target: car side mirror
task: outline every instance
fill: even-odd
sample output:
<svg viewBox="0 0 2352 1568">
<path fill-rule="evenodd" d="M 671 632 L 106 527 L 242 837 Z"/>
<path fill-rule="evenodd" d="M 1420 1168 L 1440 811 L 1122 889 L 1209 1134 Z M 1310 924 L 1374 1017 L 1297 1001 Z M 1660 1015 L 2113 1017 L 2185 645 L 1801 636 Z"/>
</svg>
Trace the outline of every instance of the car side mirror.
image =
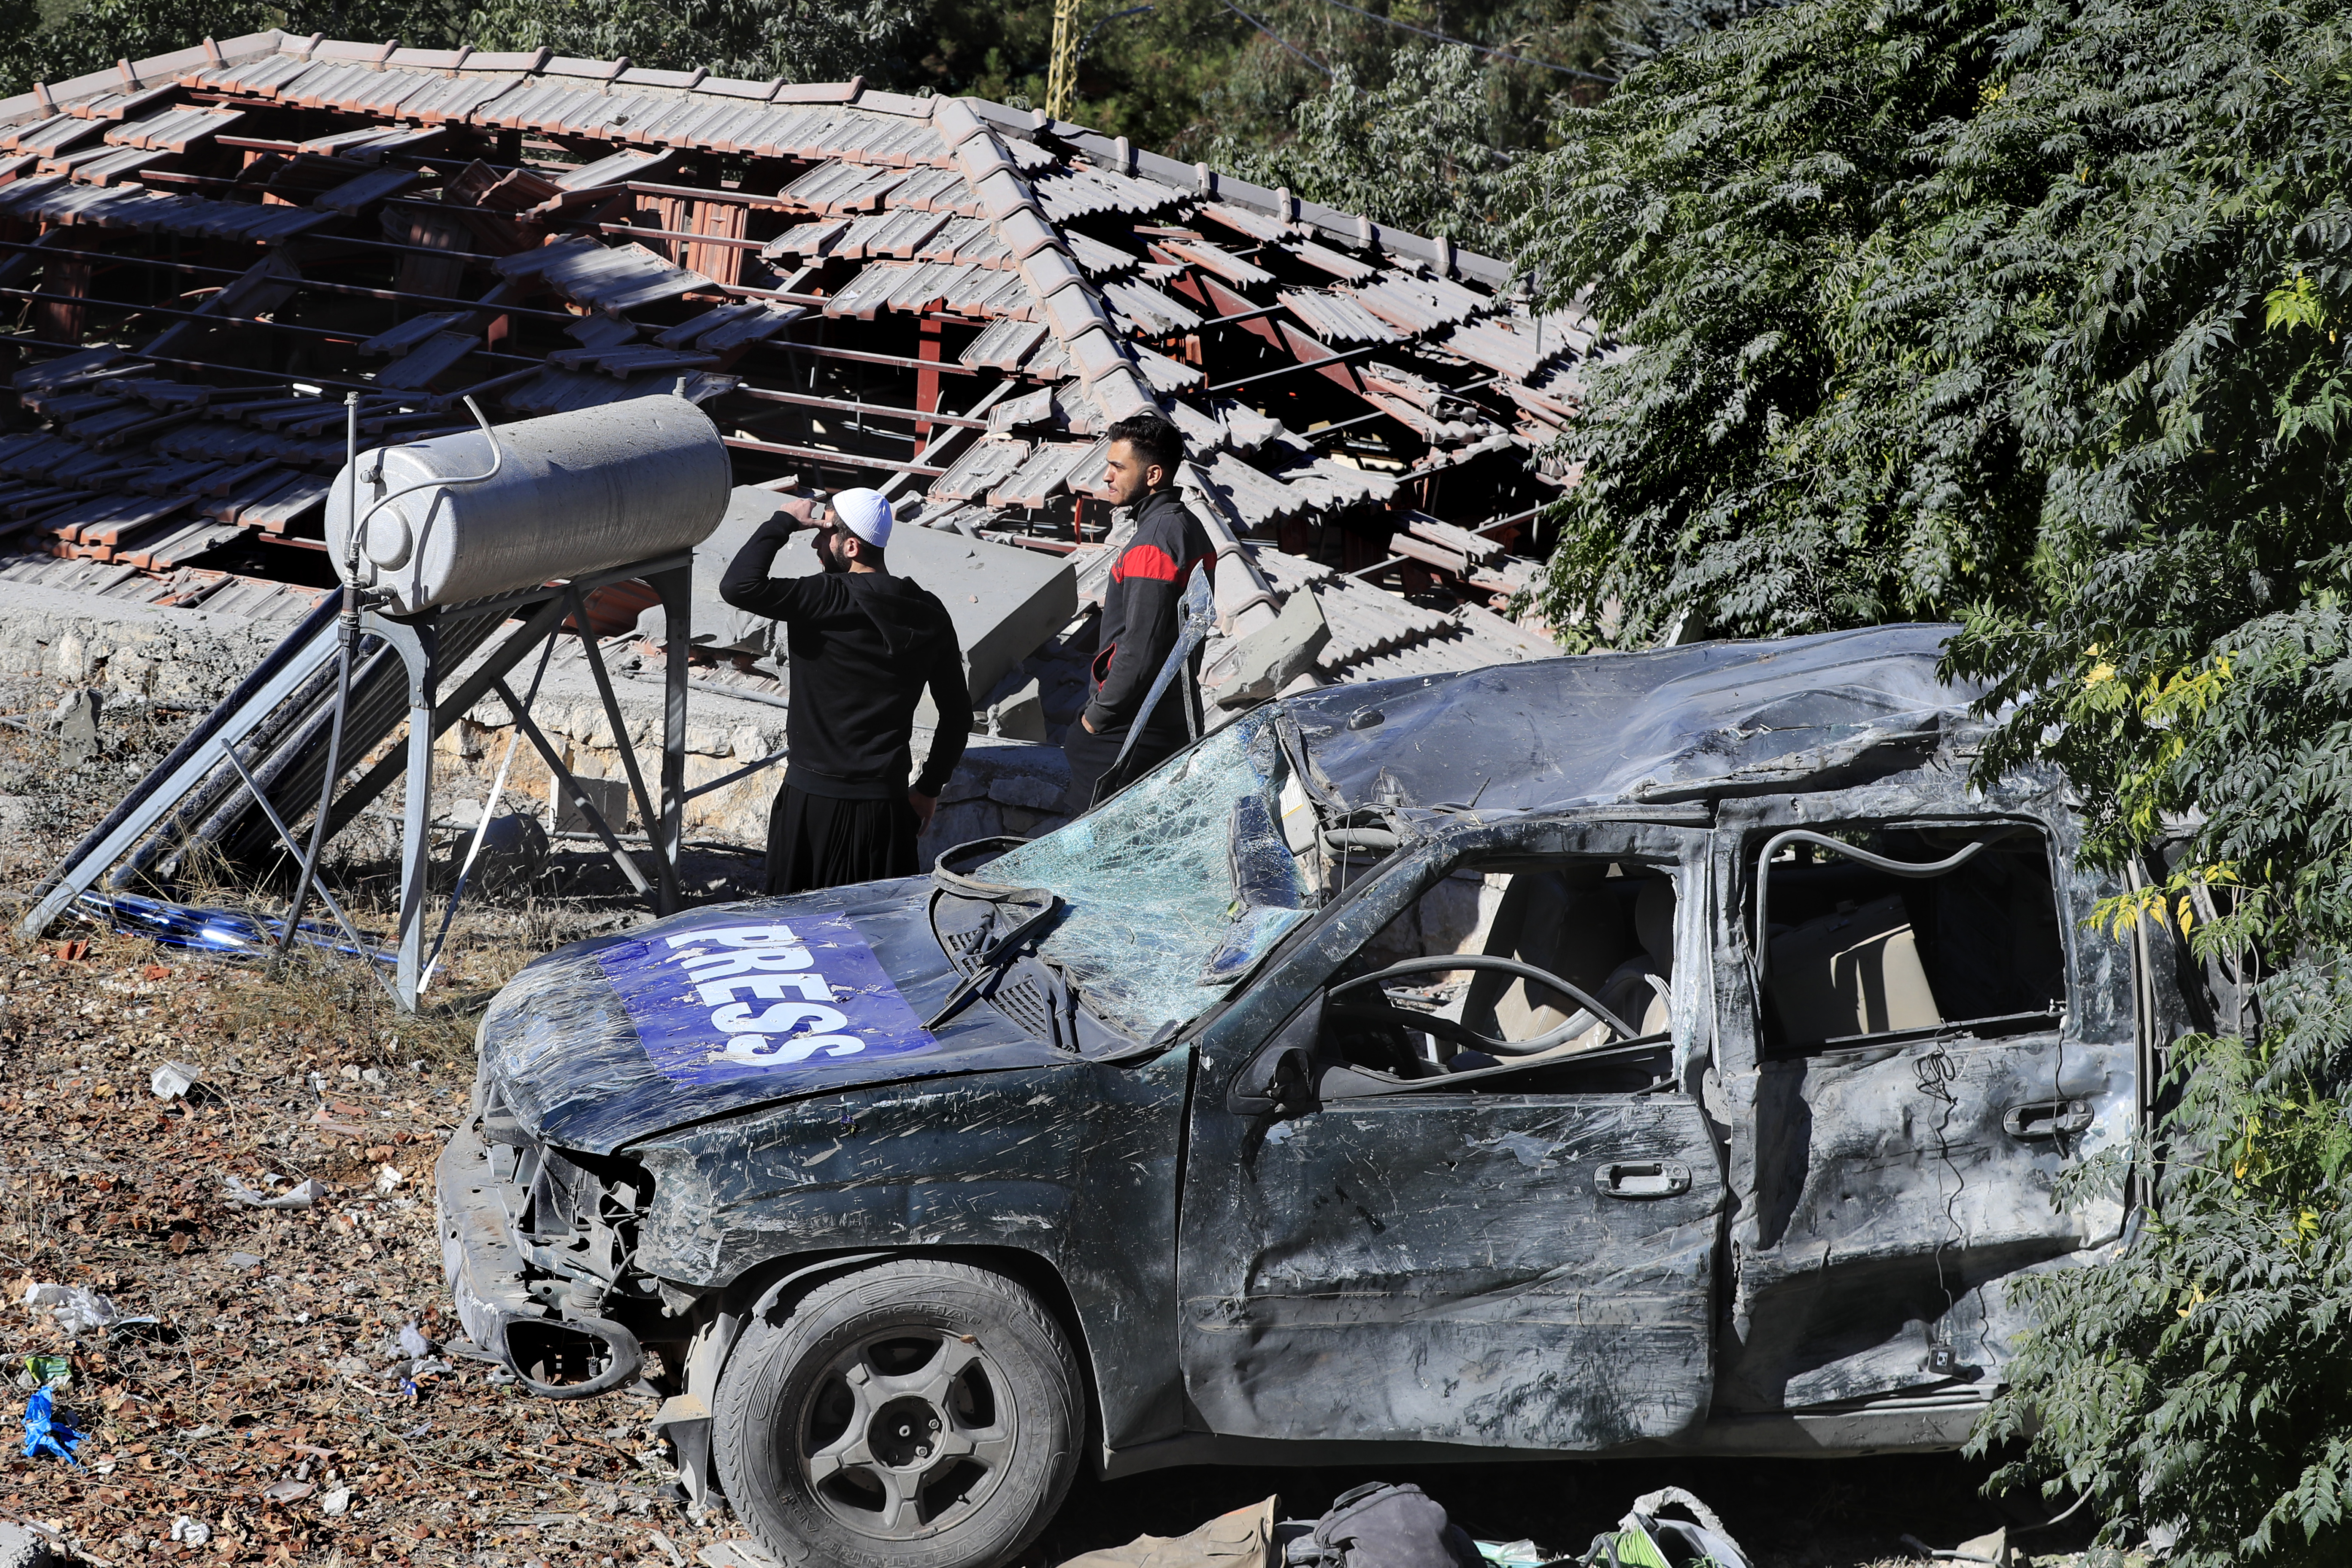
<svg viewBox="0 0 2352 1568">
<path fill-rule="evenodd" d="M 1228 1110 L 1238 1117 L 1252 1118 L 1272 1114 L 1283 1118 L 1294 1117 L 1312 1109 L 1314 1098 L 1311 1058 L 1306 1048 L 1276 1043 L 1264 1048 L 1234 1075 L 1229 1085 L 1226 1100 Z"/>
</svg>

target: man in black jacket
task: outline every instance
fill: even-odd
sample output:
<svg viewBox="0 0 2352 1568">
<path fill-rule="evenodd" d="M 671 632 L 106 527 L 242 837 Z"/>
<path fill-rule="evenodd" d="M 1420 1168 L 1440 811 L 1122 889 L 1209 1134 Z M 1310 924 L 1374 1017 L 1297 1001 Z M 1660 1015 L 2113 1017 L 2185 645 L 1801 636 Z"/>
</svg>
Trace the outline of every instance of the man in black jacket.
<svg viewBox="0 0 2352 1568">
<path fill-rule="evenodd" d="M 1115 562 L 1099 623 L 1098 648 L 1089 669 L 1088 701 L 1064 740 L 1072 779 L 1063 809 L 1078 815 L 1186 745 L 1200 720 L 1191 683 L 1181 679 L 1169 685 L 1152 712 L 1140 711 L 1151 685 L 1177 642 L 1181 627 L 1180 596 L 1192 572 L 1212 561 L 1206 533 L 1173 489 L 1184 446 L 1175 426 L 1153 414 L 1140 414 L 1110 426 L 1105 485 L 1114 504 L 1134 507 L 1134 531 Z M 1132 730 L 1136 740 L 1123 762 L 1116 762 Z"/>
<path fill-rule="evenodd" d="M 728 604 L 784 623 L 790 675 L 786 773 L 772 808 L 766 859 L 766 891 L 786 893 L 918 874 L 916 841 L 966 745 L 971 704 L 959 645 L 949 614 L 934 595 L 887 570 L 887 551 L 893 514 L 887 500 L 870 489 L 840 491 L 831 502 L 790 501 L 747 542 L 722 578 L 719 594 Z M 772 579 L 770 566 L 792 532 L 804 521 L 815 526 L 819 574 Z M 912 715 L 926 685 L 940 718 L 924 769 L 910 789 Z"/>
</svg>

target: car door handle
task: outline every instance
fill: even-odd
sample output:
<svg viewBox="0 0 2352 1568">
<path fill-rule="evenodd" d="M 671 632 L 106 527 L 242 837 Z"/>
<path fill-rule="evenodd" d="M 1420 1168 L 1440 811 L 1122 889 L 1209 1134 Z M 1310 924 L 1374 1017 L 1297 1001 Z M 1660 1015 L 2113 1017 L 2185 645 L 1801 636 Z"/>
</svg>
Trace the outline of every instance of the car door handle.
<svg viewBox="0 0 2352 1568">
<path fill-rule="evenodd" d="M 1693 1181 L 1689 1165 L 1679 1162 L 1647 1161 L 1611 1163 L 1597 1168 L 1595 1184 L 1601 1195 L 1622 1199 L 1649 1199 L 1680 1194 L 1689 1191 Z"/>
<path fill-rule="evenodd" d="M 2010 1135 L 2024 1142 L 2081 1132 L 2092 1126 L 2093 1114 L 2087 1102 L 2078 1100 L 2055 1100 L 2018 1104 L 2008 1109 L 2003 1119 L 2003 1127 Z"/>
</svg>

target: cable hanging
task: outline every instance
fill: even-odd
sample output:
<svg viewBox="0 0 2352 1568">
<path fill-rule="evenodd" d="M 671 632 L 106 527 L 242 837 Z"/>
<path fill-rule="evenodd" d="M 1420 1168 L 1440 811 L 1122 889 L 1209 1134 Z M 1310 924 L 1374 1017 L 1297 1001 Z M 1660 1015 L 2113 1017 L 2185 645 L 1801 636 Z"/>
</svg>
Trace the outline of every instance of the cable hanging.
<svg viewBox="0 0 2352 1568">
<path fill-rule="evenodd" d="M 1275 41 L 1288 52 L 1316 69 L 1328 79 L 1335 79 L 1335 73 L 1328 68 L 1269 28 L 1263 23 L 1228 0 L 1218 1 L 1227 10 L 1248 23 L 1258 31 Z"/>
</svg>

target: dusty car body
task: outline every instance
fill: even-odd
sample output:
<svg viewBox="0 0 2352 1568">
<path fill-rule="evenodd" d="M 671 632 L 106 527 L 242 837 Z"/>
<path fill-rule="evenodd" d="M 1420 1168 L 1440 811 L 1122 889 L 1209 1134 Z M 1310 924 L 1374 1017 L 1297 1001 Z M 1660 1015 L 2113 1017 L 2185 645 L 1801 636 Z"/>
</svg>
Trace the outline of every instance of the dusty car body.
<svg viewBox="0 0 2352 1568">
<path fill-rule="evenodd" d="M 1330 689 L 1259 708 L 1059 833 L 916 879 L 698 910 L 549 955 L 519 975 L 485 1019 L 475 1112 L 439 1165 L 445 1258 L 467 1332 L 541 1394 L 568 1398 L 651 1376 L 689 1489 L 710 1489 L 759 1398 L 740 1347 L 883 1268 L 949 1263 L 1003 1282 L 1054 1324 L 1084 1372 L 1084 1447 L 1112 1475 L 1170 1464 L 1637 1453 L 1821 1454 L 1956 1446 L 1997 1385 L 2020 1321 L 2004 1291 L 2021 1275 L 2095 1260 L 2120 1241 L 2123 1205 L 2062 1210 L 2053 1183 L 2143 1117 L 2155 1046 L 2188 1026 L 2191 1000 L 2174 969 L 2084 926 L 2108 880 L 2074 869 L 2076 829 L 2054 779 L 1969 788 L 1969 698 L 1935 675 L 1946 627 L 1902 626 L 1766 644 L 1714 644 Z M 774 1550 L 884 1563 L 1001 1562 L 1014 1527 L 976 1543 L 955 1535 L 980 1484 L 1018 1490 L 1007 1410 L 840 1352 L 830 1417 L 756 1405 L 782 1467 L 849 1524 L 831 1542 L 779 1515 L 752 1521 Z M 904 1410 L 978 1453 L 928 1502 L 929 1448 L 883 1450 Z M 992 1332 L 955 1321 L 921 1342 L 984 1353 Z"/>
</svg>

